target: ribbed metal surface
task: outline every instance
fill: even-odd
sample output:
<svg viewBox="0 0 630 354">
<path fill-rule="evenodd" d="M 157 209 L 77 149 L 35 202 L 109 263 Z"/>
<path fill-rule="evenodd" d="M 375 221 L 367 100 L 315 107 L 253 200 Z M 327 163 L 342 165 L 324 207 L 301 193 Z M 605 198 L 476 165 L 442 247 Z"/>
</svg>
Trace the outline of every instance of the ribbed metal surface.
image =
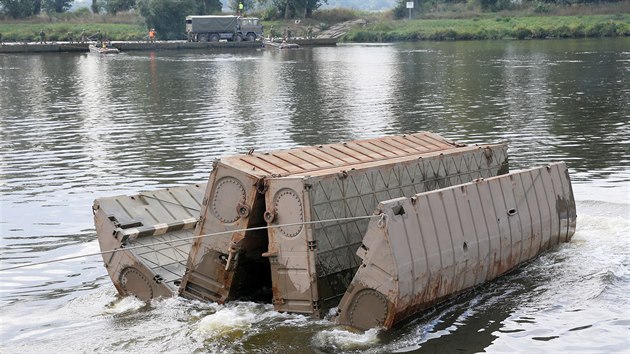
<svg viewBox="0 0 630 354">
<path fill-rule="evenodd" d="M 98 199 L 97 202 L 100 208 L 108 215 L 116 217 L 118 223 L 125 229 L 129 228 L 128 225 L 137 225 L 130 227 L 140 229 L 149 228 L 157 224 L 171 224 L 183 220 L 193 218 L 198 218 L 206 185 L 202 184 L 184 187 L 172 188 L 140 193 L 139 195 L 131 196 L 120 196 Z"/>
<path fill-rule="evenodd" d="M 299 203 L 310 210 L 310 206 L 300 199 L 291 203 L 289 197 L 276 198 L 275 193 L 292 184 L 296 196 L 302 196 L 306 176 L 320 176 L 324 178 L 334 178 L 343 170 L 357 170 L 382 169 L 384 165 L 393 166 L 397 163 L 406 164 L 424 156 L 437 158 L 439 154 L 452 154 L 481 148 L 460 145 L 432 133 L 423 132 L 412 134 L 293 149 L 266 153 L 256 153 L 225 157 L 216 163 L 210 176 L 206 197 L 207 203 L 201 210 L 201 222 L 195 234 L 207 234 L 234 229 L 234 233 L 199 239 L 193 244 L 189 257 L 186 274 L 183 279 L 180 293 L 186 297 L 204 300 L 223 302 L 239 296 L 239 287 L 233 282 L 252 283 L 243 275 L 252 272 L 243 270 L 244 261 L 238 261 L 239 253 L 243 253 L 242 241 L 255 236 L 239 230 L 264 224 L 263 213 L 267 211 L 277 216 L 275 223 L 281 220 L 311 220 L 302 215 L 297 219 L 287 214 L 295 212 L 283 206 Z M 296 285 L 278 279 L 279 285 L 274 288 L 283 300 L 277 300 L 285 307 L 276 307 L 283 310 L 313 313 L 313 301 L 317 301 L 317 293 L 295 299 L 296 306 L 287 303 L 286 292 L 292 292 Z M 302 256 L 291 255 L 286 257 L 300 265 L 294 267 L 288 263 L 272 273 L 281 274 L 285 269 L 300 273 L 300 277 L 309 272 L 315 272 L 314 261 L 310 263 L 311 269 L 303 270 Z M 306 242 L 296 234 L 294 228 L 282 228 L 277 230 L 284 236 L 293 235 L 300 244 L 296 249 L 307 249 Z M 271 186 L 269 181 L 276 178 L 285 178 L 278 184 Z M 293 186 L 292 178 L 298 178 L 300 182 Z M 297 284 L 300 293 L 306 285 Z M 240 263 L 239 269 L 232 269 L 236 263 Z M 268 247 L 273 250 L 275 246 L 272 241 Z M 237 210 L 245 210 L 244 214 L 237 214 Z M 276 261 L 276 257 L 269 257 L 270 262 Z M 285 247 L 291 242 L 283 240 Z M 504 149 L 501 155 L 507 160 Z M 252 267 L 259 265 L 257 260 Z M 345 237 L 340 234 L 339 241 Z"/>
<path fill-rule="evenodd" d="M 276 200 L 288 190 L 303 197 L 301 204 L 308 206 L 298 217 L 294 216 L 297 208 L 278 208 L 268 201 L 268 211 L 271 207 L 278 217 L 271 225 L 287 222 L 330 220 L 371 215 L 380 201 L 414 194 L 469 182 L 477 178 L 491 177 L 507 172 L 507 145 L 501 144 L 479 147 L 463 147 L 425 154 L 420 158 L 382 161 L 378 164 L 358 165 L 342 173 L 334 170 L 306 178 L 281 177 L 269 179 L 268 195 Z M 320 316 L 339 303 L 361 262 L 355 254 L 368 226 L 368 219 L 352 220 L 342 220 L 308 225 L 302 233 L 293 236 L 296 240 L 290 240 L 278 229 L 273 228 L 269 230 L 270 241 L 279 252 L 272 266 L 276 284 L 275 296 L 283 301 L 276 301 L 276 310 L 309 313 Z M 317 289 L 309 289 L 310 285 Z"/>
<path fill-rule="evenodd" d="M 383 202 L 378 206 L 383 219 L 371 221 L 358 254 L 362 259 L 362 263 L 340 304 L 339 322 L 362 328 L 377 326 L 389 327 L 413 313 L 428 307 L 461 291 L 495 278 L 557 244 L 568 241 L 575 231 L 576 211 L 569 175 L 564 162 L 424 193 L 418 194 L 411 198 L 400 198 Z M 377 291 L 387 298 L 389 311 L 382 323 L 371 322 L 370 318 L 357 322 L 353 321 L 354 312 L 371 311 L 360 306 L 359 300 L 366 291 Z"/>
<path fill-rule="evenodd" d="M 399 136 L 390 136 L 379 138 L 302 148 L 272 152 L 262 154 L 256 153 L 249 155 L 234 156 L 222 159 L 223 163 L 233 166 L 256 175 L 280 175 L 284 176 L 304 174 L 310 172 L 333 168 L 340 168 L 363 163 L 372 163 L 385 160 L 446 150 L 455 148 L 459 145 L 436 134 L 427 132 L 418 133 Z"/>
<path fill-rule="evenodd" d="M 139 248 L 126 250 L 103 256 L 109 274 L 118 290 L 125 295 L 134 289 L 142 289 L 129 284 L 120 284 L 128 278 L 120 274 L 142 274 L 143 278 L 150 279 L 150 284 L 153 288 L 134 295 L 143 296 L 172 296 L 179 288 L 174 284 L 184 275 L 187 258 L 192 244 L 191 240 L 180 240 L 192 236 L 197 222 L 206 185 L 200 184 L 185 187 L 172 188 L 142 193 L 134 196 L 119 196 L 97 199 L 94 204 L 95 220 L 101 251 L 108 251 L 128 247 L 143 246 Z"/>
<path fill-rule="evenodd" d="M 197 235 L 233 230 L 231 234 L 200 238 L 193 244 L 180 290 L 183 296 L 196 299 L 223 302 L 245 295 L 258 276 L 250 277 L 264 267 L 270 267 L 271 283 L 264 285 L 273 289 L 273 301 L 276 310 L 319 315 L 339 302 L 360 262 L 354 254 L 367 227 L 367 221 L 341 221 L 307 226 L 273 227 L 263 235 L 242 231 L 247 228 L 266 224 L 270 226 L 356 216 L 370 215 L 379 201 L 466 182 L 476 178 L 494 176 L 508 171 L 506 144 L 471 146 L 457 144 L 432 133 L 418 133 L 280 151 L 263 154 L 254 153 L 223 158 L 216 163 L 210 177 L 200 224 L 196 231 Z M 269 240 L 265 248 L 259 244 L 261 237 Z M 258 249 L 247 243 L 253 239 Z"/>
</svg>

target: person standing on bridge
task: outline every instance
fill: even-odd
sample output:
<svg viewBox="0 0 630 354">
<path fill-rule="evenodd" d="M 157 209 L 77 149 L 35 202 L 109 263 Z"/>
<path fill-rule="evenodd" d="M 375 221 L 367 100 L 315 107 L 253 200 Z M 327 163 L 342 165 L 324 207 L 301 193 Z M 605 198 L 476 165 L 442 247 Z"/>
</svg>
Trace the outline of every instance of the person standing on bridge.
<svg viewBox="0 0 630 354">
<path fill-rule="evenodd" d="M 39 34 L 40 38 L 40 43 L 41 43 L 45 44 L 46 42 L 46 34 L 43 29 L 42 29 Z"/>
<path fill-rule="evenodd" d="M 154 28 L 151 28 L 149 32 L 149 40 L 152 44 L 155 40 L 156 32 Z"/>
<path fill-rule="evenodd" d="M 242 1 L 239 1 L 238 8 L 238 16 L 242 16 L 243 14 L 244 5 Z"/>
</svg>

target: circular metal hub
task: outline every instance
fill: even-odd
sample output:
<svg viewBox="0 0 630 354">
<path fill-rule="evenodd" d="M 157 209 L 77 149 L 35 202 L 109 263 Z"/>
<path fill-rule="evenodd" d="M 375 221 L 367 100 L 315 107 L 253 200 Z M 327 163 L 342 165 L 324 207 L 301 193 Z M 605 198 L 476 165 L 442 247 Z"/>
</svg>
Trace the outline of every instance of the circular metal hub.
<svg viewBox="0 0 630 354">
<path fill-rule="evenodd" d="M 382 326 L 388 314 L 388 303 L 383 294 L 373 289 L 364 289 L 357 293 L 349 306 L 350 310 L 349 317 L 351 325 L 361 329 L 367 329 Z"/>
<path fill-rule="evenodd" d="M 214 194 L 212 202 L 212 207 L 214 215 L 221 221 L 225 223 L 232 223 L 238 220 L 240 216 L 238 207 L 242 204 L 244 205 L 246 197 L 246 192 L 239 180 L 232 177 L 225 177 L 218 181 Z"/>
<path fill-rule="evenodd" d="M 276 218 L 274 223 L 278 225 L 289 224 L 296 224 L 298 225 L 284 226 L 279 227 L 279 231 L 285 236 L 291 238 L 297 236 L 301 231 L 303 227 L 302 223 L 303 221 L 303 209 L 301 201 L 296 192 L 290 189 L 282 189 L 276 194 L 274 206 Z"/>
<path fill-rule="evenodd" d="M 132 267 L 127 267 L 121 271 L 119 279 L 121 286 L 125 292 L 125 295 L 133 295 L 144 301 L 150 301 L 153 297 L 153 290 L 150 282 L 143 273 L 136 268 Z"/>
</svg>

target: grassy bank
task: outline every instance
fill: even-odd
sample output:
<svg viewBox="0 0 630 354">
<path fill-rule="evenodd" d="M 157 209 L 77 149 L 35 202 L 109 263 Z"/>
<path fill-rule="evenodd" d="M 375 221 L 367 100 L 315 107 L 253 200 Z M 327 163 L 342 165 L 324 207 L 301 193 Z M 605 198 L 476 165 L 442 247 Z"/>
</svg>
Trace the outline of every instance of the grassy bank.
<svg viewBox="0 0 630 354">
<path fill-rule="evenodd" d="M 406 21 L 383 20 L 375 23 L 371 23 L 361 28 L 356 28 L 344 36 L 344 41 L 355 42 L 383 42 L 432 40 L 504 39 L 511 38 L 522 39 L 603 37 L 630 36 L 630 14 L 620 14 L 617 15 L 559 16 L 501 17 L 489 18 L 457 19 L 426 19 Z"/>
<path fill-rule="evenodd" d="M 69 31 L 75 40 L 78 39 L 82 31 L 85 31 L 86 35 L 94 38 L 98 30 L 111 40 L 141 40 L 147 36 L 146 29 L 142 25 L 122 24 L 103 24 L 99 23 L 95 24 L 58 23 L 40 24 L 27 23 L 25 24 L 0 24 L 0 31 L 4 41 L 28 42 L 39 41 L 39 34 L 42 29 L 45 32 L 47 41 L 64 41 L 69 40 Z"/>
<path fill-rule="evenodd" d="M 39 34 L 41 30 L 45 31 L 47 40 L 54 41 L 64 41 L 69 40 L 69 32 L 74 39 L 78 39 L 83 30 L 88 37 L 94 37 L 98 30 L 106 35 L 109 40 L 139 40 L 147 37 L 147 29 L 141 17 L 127 13 L 123 13 L 116 16 L 106 15 L 95 15 L 84 11 L 77 13 L 69 13 L 58 15 L 54 17 L 43 15 L 22 20 L 0 19 L 0 32 L 4 41 L 27 42 L 39 41 Z"/>
</svg>

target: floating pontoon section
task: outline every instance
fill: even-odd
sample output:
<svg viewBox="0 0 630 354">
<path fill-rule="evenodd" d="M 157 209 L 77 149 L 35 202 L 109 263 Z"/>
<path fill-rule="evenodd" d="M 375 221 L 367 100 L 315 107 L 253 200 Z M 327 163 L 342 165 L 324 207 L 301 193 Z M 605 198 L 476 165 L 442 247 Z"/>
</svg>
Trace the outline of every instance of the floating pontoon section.
<svg viewBox="0 0 630 354">
<path fill-rule="evenodd" d="M 575 232 L 576 218 L 575 202 L 567 169 L 563 162 L 547 166 L 521 171 L 416 195 L 382 202 L 375 213 L 381 217 L 370 221 L 365 237 L 357 252 L 362 262 L 339 305 L 337 322 L 359 328 L 390 327 L 407 317 L 464 290 L 498 277 L 553 246 L 568 241 Z"/>
<path fill-rule="evenodd" d="M 177 294 L 178 287 L 185 270 L 185 266 L 192 243 L 193 230 L 197 222 L 206 185 L 200 184 L 184 187 L 172 188 L 143 193 L 133 196 L 119 196 L 95 200 L 93 208 L 96 228 L 99 242 L 106 268 L 117 290 L 124 295 L 134 295 L 146 301 L 158 297 L 168 297 Z"/>
<path fill-rule="evenodd" d="M 208 183 L 95 200 L 93 208 L 98 238 L 107 270 L 119 292 L 146 300 L 178 293 L 188 298 L 221 303 L 236 299 L 252 299 L 273 302 L 275 310 L 309 314 L 318 318 L 337 306 L 337 322 L 359 328 L 388 327 L 459 292 L 500 276 L 555 245 L 568 241 L 575 232 L 576 210 L 569 175 L 564 162 L 509 174 L 506 144 L 465 146 L 425 132 L 267 153 L 252 153 L 224 158 L 214 164 Z"/>
<path fill-rule="evenodd" d="M 261 154 L 255 153 L 224 158 L 216 163 L 210 176 L 200 221 L 194 234 L 201 236 L 225 232 L 230 234 L 202 237 L 194 241 L 179 292 L 186 297 L 220 302 L 256 296 L 272 301 L 276 310 L 311 314 L 316 317 L 338 304 L 362 261 L 355 254 L 368 227 L 368 219 L 362 218 L 371 215 L 380 201 L 465 183 L 475 179 L 492 177 L 508 172 L 506 144 L 471 146 L 454 143 L 435 134 L 420 133 L 304 148 Z M 269 226 L 268 230 L 250 230 L 262 226 Z"/>
</svg>

